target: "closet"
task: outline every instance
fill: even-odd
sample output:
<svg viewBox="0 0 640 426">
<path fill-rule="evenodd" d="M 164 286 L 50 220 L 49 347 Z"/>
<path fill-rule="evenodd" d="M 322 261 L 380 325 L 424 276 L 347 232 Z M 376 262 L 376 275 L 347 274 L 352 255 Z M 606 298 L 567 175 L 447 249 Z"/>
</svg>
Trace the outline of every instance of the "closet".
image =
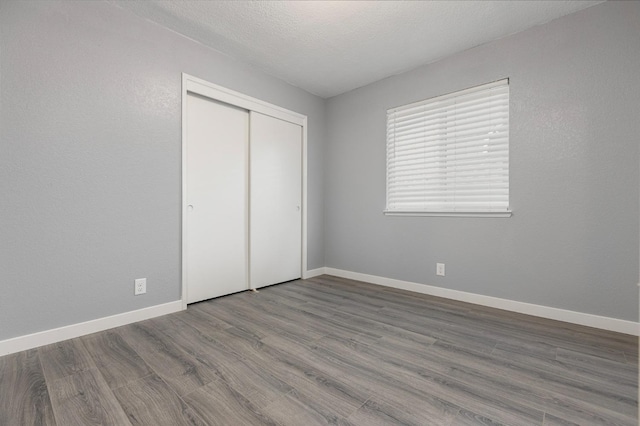
<svg viewBox="0 0 640 426">
<path fill-rule="evenodd" d="M 306 117 L 183 74 L 183 223 L 182 227 L 183 305 L 220 296 L 300 278 L 303 270 L 304 204 L 304 150 Z"/>
</svg>

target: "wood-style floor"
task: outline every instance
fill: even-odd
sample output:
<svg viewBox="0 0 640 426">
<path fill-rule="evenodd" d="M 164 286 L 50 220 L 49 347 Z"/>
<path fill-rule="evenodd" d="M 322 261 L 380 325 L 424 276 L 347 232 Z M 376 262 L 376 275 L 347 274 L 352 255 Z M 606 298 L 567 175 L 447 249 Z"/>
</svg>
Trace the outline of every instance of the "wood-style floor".
<svg viewBox="0 0 640 426">
<path fill-rule="evenodd" d="M 635 337 L 542 319 L 326 276 L 297 281 L 190 305 L 186 311 L 0 358 L 0 425 L 200 425 L 312 425 L 317 424 L 372 425 L 393 424 L 434 425 L 506 424 L 511 425 L 637 425 L 638 341 Z"/>
</svg>

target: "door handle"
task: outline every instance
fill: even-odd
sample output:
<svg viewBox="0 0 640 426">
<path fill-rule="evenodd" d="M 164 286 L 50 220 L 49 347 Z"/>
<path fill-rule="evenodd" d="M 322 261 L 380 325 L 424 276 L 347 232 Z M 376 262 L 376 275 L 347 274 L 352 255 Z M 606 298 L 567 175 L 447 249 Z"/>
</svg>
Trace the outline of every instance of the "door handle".
<svg viewBox="0 0 640 426">
<path fill-rule="evenodd" d="M 301 207 L 300 206 L 296 206 L 297 211 L 300 211 Z"/>
<path fill-rule="evenodd" d="M 190 211 L 188 212 L 193 211 L 194 207 L 193 205 L 189 204 L 187 207 L 187 210 Z"/>
</svg>

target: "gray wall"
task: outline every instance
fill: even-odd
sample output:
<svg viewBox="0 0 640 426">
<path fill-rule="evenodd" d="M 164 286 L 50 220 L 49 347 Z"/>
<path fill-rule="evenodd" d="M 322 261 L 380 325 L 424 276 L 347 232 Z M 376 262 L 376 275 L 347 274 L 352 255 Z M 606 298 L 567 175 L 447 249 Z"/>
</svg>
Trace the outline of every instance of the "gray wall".
<svg viewBox="0 0 640 426">
<path fill-rule="evenodd" d="M 0 2 L 0 340 L 163 303 L 180 298 L 180 72 L 185 72 L 309 116 L 309 269 L 326 266 L 635 321 L 638 311 L 639 209 L 639 125 L 640 69 L 639 3 L 608 2 L 517 35 L 470 50 L 403 75 L 390 78 L 325 102 L 318 98 L 110 4 L 87 2 Z M 387 108 L 505 77 L 511 78 L 511 201 L 514 217 L 507 219 L 384 217 L 384 127 Z M 132 279 L 147 276 L 148 295 L 132 297 Z M 435 262 L 447 263 L 447 277 L 435 277 Z"/>
<path fill-rule="evenodd" d="M 112 4 L 88 2 L 2 2 L 0 20 L 0 340 L 180 299 L 181 105 L 181 71 L 307 115 L 309 119 L 308 139 L 309 157 L 309 228 L 308 267 L 316 268 L 324 266 L 323 229 L 323 165 L 325 116 L 323 100 L 140 18 Z M 147 296 L 133 297 L 133 278 L 148 277 Z"/>
<path fill-rule="evenodd" d="M 327 104 L 327 144 L 325 178 L 325 254 L 326 266 L 469 292 L 634 321 L 638 319 L 639 164 L 640 106 L 640 2 L 607 2 L 527 31 L 464 52 L 420 68 L 330 99 Z M 506 77 L 510 77 L 510 187 L 513 218 L 490 218 L 385 217 L 382 213 L 385 203 L 385 111 L 389 108 Z M 446 277 L 435 277 L 435 262 L 446 262 Z"/>
</svg>

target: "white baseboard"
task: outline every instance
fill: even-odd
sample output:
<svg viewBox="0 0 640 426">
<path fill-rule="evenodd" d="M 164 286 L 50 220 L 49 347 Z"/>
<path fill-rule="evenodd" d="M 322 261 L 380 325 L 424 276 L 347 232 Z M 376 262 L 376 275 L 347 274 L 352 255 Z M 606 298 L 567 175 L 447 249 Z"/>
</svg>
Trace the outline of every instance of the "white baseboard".
<svg viewBox="0 0 640 426">
<path fill-rule="evenodd" d="M 325 274 L 361 281 L 383 286 L 411 291 L 505 310 L 550 319 L 618 332 L 636 336 L 640 335 L 639 323 L 630 321 L 578 312 L 510 300 L 394 279 L 326 267 L 306 271 L 303 275 L 303 279 L 311 278 Z M 163 304 L 80 323 L 0 341 L 0 356 L 34 348 L 132 323 L 183 310 L 183 301 L 179 300 Z"/>
<path fill-rule="evenodd" d="M 555 320 L 592 327 L 636 336 L 640 335 L 639 323 L 625 320 L 572 311 L 522 302 L 482 295 L 428 285 L 343 270 L 326 267 L 323 272 L 330 275 L 362 281 L 373 284 L 411 291 L 495 308 Z"/>
<path fill-rule="evenodd" d="M 45 345 L 105 330 L 175 312 L 182 310 L 182 301 L 176 301 L 137 310 L 66 326 L 0 341 L 0 356 L 34 348 Z"/>
<path fill-rule="evenodd" d="M 326 273 L 325 270 L 326 268 L 323 267 L 311 270 L 307 270 L 307 271 L 303 273 L 303 279 L 307 279 L 322 275 Z"/>
</svg>

